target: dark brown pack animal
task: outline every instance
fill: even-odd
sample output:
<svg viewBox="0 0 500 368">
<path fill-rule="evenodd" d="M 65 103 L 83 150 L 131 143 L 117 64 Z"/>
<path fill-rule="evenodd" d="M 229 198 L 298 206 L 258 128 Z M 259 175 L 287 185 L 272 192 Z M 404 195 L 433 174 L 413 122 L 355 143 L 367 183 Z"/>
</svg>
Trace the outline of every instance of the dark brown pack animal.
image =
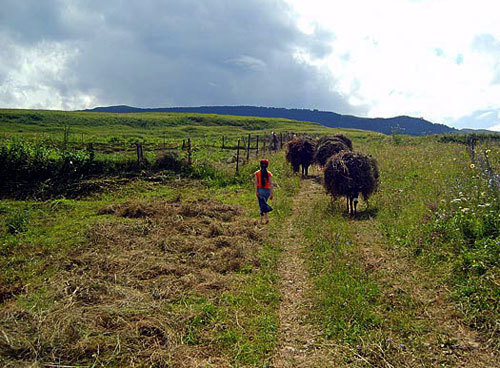
<svg viewBox="0 0 500 368">
<path fill-rule="evenodd" d="M 308 168 L 312 163 L 314 158 L 315 148 L 315 143 L 309 138 L 300 137 L 296 137 L 288 142 L 286 157 L 287 161 L 291 163 L 294 172 L 298 172 L 300 167 L 302 167 L 302 176 L 308 176 Z"/>
<path fill-rule="evenodd" d="M 377 190 L 379 178 L 379 173 L 375 159 L 369 156 L 359 153 L 354 153 L 350 151 L 343 151 L 329 158 L 326 164 L 324 172 L 324 183 L 326 191 L 335 198 L 345 196 L 347 199 L 347 210 L 349 214 L 356 215 L 357 209 L 358 198 L 361 193 L 364 200 L 368 200 L 371 194 Z"/>
</svg>

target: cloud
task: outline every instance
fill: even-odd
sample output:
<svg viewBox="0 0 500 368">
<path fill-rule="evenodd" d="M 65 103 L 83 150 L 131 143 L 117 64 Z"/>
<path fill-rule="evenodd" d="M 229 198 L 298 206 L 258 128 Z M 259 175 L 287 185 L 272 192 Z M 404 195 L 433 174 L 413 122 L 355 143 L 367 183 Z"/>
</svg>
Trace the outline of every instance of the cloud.
<svg viewBox="0 0 500 368">
<path fill-rule="evenodd" d="M 500 108 L 494 108 L 496 109 L 484 110 L 480 110 L 472 112 L 472 113 L 462 117 L 455 122 L 456 126 L 460 128 L 473 128 L 493 130 L 497 130 L 500 123 Z"/>
<path fill-rule="evenodd" d="M 373 1 L 355 0 L 347 2 L 339 0 L 287 0 L 300 15 L 299 25 L 306 30 L 308 24 L 318 24 L 334 33 L 335 37 L 331 53 L 321 63 L 335 75 L 341 93 L 368 106 L 367 116 L 393 116 L 401 114 L 420 116 L 435 122 L 453 125 L 463 117 L 471 115 L 474 111 L 495 109 L 499 106 L 500 84 L 499 54 L 500 24 L 497 20 L 500 2 L 492 0 L 478 0 L 474 3 L 448 0 L 424 0 L 420 1 L 386 0 Z"/>
<path fill-rule="evenodd" d="M 257 58 L 252 57 L 247 55 L 241 55 L 241 56 L 234 58 L 226 60 L 226 63 L 235 65 L 242 68 L 243 69 L 253 71 L 264 71 L 266 68 L 266 63 L 263 61 Z"/>
<path fill-rule="evenodd" d="M 216 0 L 201 2 L 197 0 L 124 2 L 118 0 L 74 2 L 58 1 L 7 1 L 3 5 L 2 14 L 10 14 L 0 19 L 0 36 L 12 46 L 7 52 L 14 53 L 19 62 L 9 66 L 6 62 L 0 62 L 0 77 L 9 80 L 0 90 L 4 107 L 84 108 L 95 105 L 124 104 L 147 107 L 246 104 L 269 106 L 315 108 L 348 113 L 365 114 L 366 106 L 351 106 L 348 101 L 349 97 L 337 92 L 337 82 L 330 70 L 315 64 L 316 60 L 327 57 L 331 53 L 334 34 L 330 31 L 317 27 L 306 33 L 297 27 L 296 16 L 285 2 L 258 0 L 248 1 Z M 299 54 L 307 54 L 309 58 L 301 58 Z"/>
<path fill-rule="evenodd" d="M 498 125 L 491 126 L 488 128 L 486 129 L 493 131 L 500 132 L 500 124 L 496 124 Z"/>
</svg>

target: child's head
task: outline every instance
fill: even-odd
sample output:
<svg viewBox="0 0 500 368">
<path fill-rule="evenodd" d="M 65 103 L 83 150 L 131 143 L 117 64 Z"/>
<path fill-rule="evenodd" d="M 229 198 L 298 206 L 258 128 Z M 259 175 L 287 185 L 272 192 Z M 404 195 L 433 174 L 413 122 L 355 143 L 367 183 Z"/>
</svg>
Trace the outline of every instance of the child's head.
<svg viewBox="0 0 500 368">
<path fill-rule="evenodd" d="M 260 160 L 260 165 L 261 169 L 264 169 L 268 167 L 269 163 L 270 162 L 266 159 L 264 158 Z"/>
</svg>

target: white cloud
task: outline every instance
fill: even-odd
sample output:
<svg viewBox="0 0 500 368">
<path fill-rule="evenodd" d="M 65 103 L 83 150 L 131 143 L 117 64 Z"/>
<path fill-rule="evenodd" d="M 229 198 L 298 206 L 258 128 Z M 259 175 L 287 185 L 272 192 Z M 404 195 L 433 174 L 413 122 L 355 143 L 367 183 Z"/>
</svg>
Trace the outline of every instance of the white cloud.
<svg viewBox="0 0 500 368">
<path fill-rule="evenodd" d="M 498 124 L 493 126 L 492 126 L 486 129 L 488 129 L 488 130 L 500 132 L 500 124 Z"/>
<path fill-rule="evenodd" d="M 58 42 L 41 42 L 35 47 L 25 47 L 15 44 L 7 38 L 2 38 L 4 48 L 0 52 L 2 56 L 9 56 L 0 58 L 0 70 L 4 70 L 3 80 L 0 86 L 0 98 L 3 107 L 18 107 L 48 109 L 73 109 L 92 106 L 95 102 L 93 96 L 80 92 L 76 89 L 71 88 L 75 82 L 70 71 L 71 64 L 78 54 L 78 49 Z"/>
<path fill-rule="evenodd" d="M 493 39 L 500 40 L 500 23 L 497 16 L 500 12 L 500 3 L 494 0 L 480 0 L 473 2 L 449 0 L 430 0 L 418 1 L 385 0 L 373 1 L 354 0 L 348 2 L 340 0 L 325 1 L 317 0 L 288 0 L 299 16 L 298 26 L 307 33 L 319 25 L 334 33 L 335 38 L 332 42 L 332 53 L 327 57 L 314 63 L 328 66 L 339 83 L 340 92 L 350 96 L 351 100 L 369 105 L 368 116 L 391 116 L 401 114 L 421 116 L 434 121 L 452 124 L 461 117 L 478 110 L 495 109 L 500 103 L 500 87 L 492 84 L 499 77 L 498 51 L 492 54 L 489 50 L 477 50 L 472 46 L 479 35 L 489 35 Z"/>
</svg>

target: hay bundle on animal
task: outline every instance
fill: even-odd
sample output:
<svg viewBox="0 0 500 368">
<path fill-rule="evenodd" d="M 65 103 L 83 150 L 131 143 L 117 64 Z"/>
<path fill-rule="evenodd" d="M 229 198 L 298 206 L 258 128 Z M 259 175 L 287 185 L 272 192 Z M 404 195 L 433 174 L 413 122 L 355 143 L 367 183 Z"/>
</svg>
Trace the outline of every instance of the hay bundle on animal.
<svg viewBox="0 0 500 368">
<path fill-rule="evenodd" d="M 322 167 L 324 167 L 328 159 L 332 156 L 342 151 L 349 151 L 351 150 L 347 144 L 342 140 L 340 138 L 336 137 L 329 136 L 328 138 L 324 138 L 319 140 L 316 150 L 315 154 L 314 161 Z"/>
<path fill-rule="evenodd" d="M 314 157 L 315 149 L 315 145 L 313 141 L 309 138 L 300 137 L 296 137 L 289 141 L 288 144 L 286 156 L 287 161 L 291 163 L 294 172 L 298 172 L 300 167 L 302 167 L 302 175 L 307 177 L 308 173 L 308 167 L 312 164 Z"/>
<path fill-rule="evenodd" d="M 342 141 L 351 151 L 353 148 L 352 141 L 346 136 L 343 134 L 337 133 L 339 134 L 331 135 L 325 135 L 319 138 L 317 144 L 317 146 L 319 146 L 330 140 L 338 140 Z"/>
<path fill-rule="evenodd" d="M 369 156 L 359 153 L 354 153 L 350 151 L 343 151 L 331 157 L 327 162 L 324 172 L 324 185 L 327 192 L 335 198 L 345 196 L 347 200 L 347 212 L 356 215 L 359 193 L 366 202 L 372 193 L 375 192 L 378 186 L 379 174 L 375 159 Z"/>
</svg>

